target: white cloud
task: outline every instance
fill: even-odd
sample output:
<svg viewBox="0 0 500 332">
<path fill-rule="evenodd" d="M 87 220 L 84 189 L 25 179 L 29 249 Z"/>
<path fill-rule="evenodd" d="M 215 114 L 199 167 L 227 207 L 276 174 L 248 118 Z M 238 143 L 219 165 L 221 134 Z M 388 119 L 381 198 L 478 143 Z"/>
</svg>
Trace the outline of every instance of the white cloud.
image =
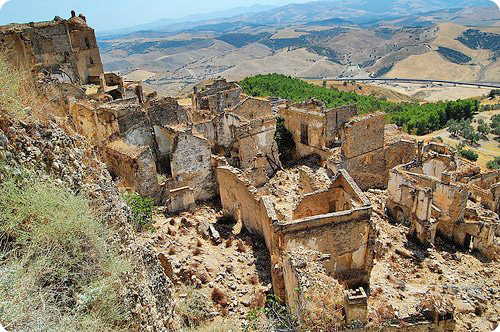
<svg viewBox="0 0 500 332">
<path fill-rule="evenodd" d="M 500 8 L 500 0 L 491 0 L 496 3 L 499 8 Z"/>
<path fill-rule="evenodd" d="M 10 0 L 0 0 L 0 10 L 4 4 Z"/>
</svg>

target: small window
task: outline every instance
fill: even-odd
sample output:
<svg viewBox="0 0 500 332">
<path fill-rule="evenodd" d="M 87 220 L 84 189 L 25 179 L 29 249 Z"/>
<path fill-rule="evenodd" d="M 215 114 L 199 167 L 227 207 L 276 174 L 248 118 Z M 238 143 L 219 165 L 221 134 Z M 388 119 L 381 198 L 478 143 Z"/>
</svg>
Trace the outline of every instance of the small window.
<svg viewBox="0 0 500 332">
<path fill-rule="evenodd" d="M 89 60 L 90 65 L 94 65 L 94 61 L 92 57 L 90 57 Z"/>
<path fill-rule="evenodd" d="M 198 161 L 199 162 L 203 162 L 203 156 L 199 156 L 197 157 Z"/>
<path fill-rule="evenodd" d="M 306 124 L 301 124 L 301 143 L 307 145 L 308 145 L 308 125 Z"/>
<path fill-rule="evenodd" d="M 85 44 L 87 48 L 91 48 L 91 46 L 90 41 L 88 37 L 85 37 Z"/>
</svg>

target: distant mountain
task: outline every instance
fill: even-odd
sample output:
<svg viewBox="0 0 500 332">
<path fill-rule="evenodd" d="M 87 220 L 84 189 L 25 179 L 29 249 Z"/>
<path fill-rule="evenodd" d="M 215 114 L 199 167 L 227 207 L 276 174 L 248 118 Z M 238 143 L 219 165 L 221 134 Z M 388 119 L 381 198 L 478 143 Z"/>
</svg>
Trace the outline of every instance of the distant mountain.
<svg viewBox="0 0 500 332">
<path fill-rule="evenodd" d="M 390 19 L 404 18 L 403 22 L 407 25 L 422 26 L 431 25 L 438 22 L 453 19 L 448 14 L 468 8 L 479 8 L 492 7 L 494 15 L 498 10 L 495 3 L 489 0 L 348 0 L 324 0 L 305 3 L 295 3 L 284 6 L 272 8 L 265 6 L 240 7 L 225 11 L 204 15 L 195 15 L 175 20 L 164 19 L 152 23 L 100 34 L 101 36 L 143 30 L 148 30 L 168 32 L 174 32 L 184 30 L 191 30 L 228 31 L 232 26 L 236 28 L 246 24 L 250 26 L 269 25 L 305 24 L 310 25 L 343 25 L 356 24 L 364 26 L 376 25 L 380 22 Z M 488 25 L 495 23 L 489 21 L 483 24 L 480 17 L 472 21 L 471 24 Z M 420 16 L 428 16 L 436 14 L 433 20 L 427 21 L 421 20 Z"/>
<path fill-rule="evenodd" d="M 104 31 L 97 33 L 100 37 L 104 36 L 122 34 L 126 34 L 138 31 L 152 31 L 156 30 L 161 31 L 168 31 L 172 25 L 178 25 L 178 30 L 188 28 L 192 26 L 191 22 L 201 22 L 237 16 L 244 15 L 253 14 L 270 10 L 276 8 L 276 6 L 259 5 L 257 4 L 249 7 L 237 7 L 227 10 L 214 12 L 212 13 L 191 15 L 177 19 L 169 19 L 165 18 L 146 24 L 137 25 L 121 29 Z"/>
</svg>

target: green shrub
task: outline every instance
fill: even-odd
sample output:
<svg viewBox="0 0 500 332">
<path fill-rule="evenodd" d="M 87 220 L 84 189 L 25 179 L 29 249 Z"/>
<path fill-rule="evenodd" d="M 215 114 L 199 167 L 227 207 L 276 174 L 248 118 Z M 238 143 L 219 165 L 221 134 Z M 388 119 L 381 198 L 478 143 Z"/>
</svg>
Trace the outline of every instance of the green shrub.
<svg viewBox="0 0 500 332">
<path fill-rule="evenodd" d="M 477 161 L 478 157 L 479 157 L 477 153 L 476 152 L 472 150 L 467 150 L 463 149 L 459 151 L 459 154 L 463 157 L 471 161 Z"/>
<path fill-rule="evenodd" d="M 500 157 L 496 157 L 492 160 L 488 161 L 486 165 L 488 169 L 496 170 L 500 170 Z"/>
<path fill-rule="evenodd" d="M 129 266 L 127 261 L 119 257 L 113 247 L 106 242 L 112 234 L 92 211 L 84 197 L 74 195 L 66 188 L 45 181 L 26 179 L 22 184 L 10 178 L 0 185 L 0 256 L 4 256 L 0 263 L 0 320 L 7 330 L 15 331 L 115 331 L 124 328 L 122 321 L 125 309 L 119 300 L 120 274 L 128 270 Z"/>
<path fill-rule="evenodd" d="M 154 206 L 154 200 L 150 198 L 145 198 L 140 195 L 136 193 L 129 193 L 124 196 L 126 203 L 130 208 L 132 212 L 132 220 L 136 229 L 140 231 L 148 224 L 152 221 L 152 218 Z"/>
</svg>

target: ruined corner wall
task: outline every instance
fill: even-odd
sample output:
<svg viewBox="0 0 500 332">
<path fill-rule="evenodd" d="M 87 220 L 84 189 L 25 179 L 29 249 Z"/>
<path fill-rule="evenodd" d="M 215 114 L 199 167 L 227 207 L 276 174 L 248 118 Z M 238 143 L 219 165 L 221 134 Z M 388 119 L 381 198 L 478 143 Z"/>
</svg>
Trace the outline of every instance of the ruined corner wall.
<svg viewBox="0 0 500 332">
<path fill-rule="evenodd" d="M 259 168 L 263 168 L 269 171 L 278 168 L 280 164 L 277 145 L 274 137 L 276 129 L 276 119 L 272 117 L 252 120 L 248 125 L 240 127 L 237 133 L 237 142 L 236 146 L 238 150 L 241 168 L 251 168 L 255 169 Z"/>
<path fill-rule="evenodd" d="M 312 111 L 308 111 L 295 108 L 286 108 L 280 110 L 280 115 L 285 121 L 284 125 L 292 134 L 296 147 L 296 158 L 298 159 L 315 154 L 321 155 L 322 159 L 326 159 L 327 152 L 326 148 L 326 138 L 324 130 L 325 126 L 325 116 L 323 113 Z M 307 129 L 308 143 L 304 145 L 301 141 L 301 131 L 302 125 L 306 125 Z"/>
<path fill-rule="evenodd" d="M 156 198 L 160 191 L 157 176 L 156 168 L 154 158 L 149 147 L 140 147 L 132 146 L 121 140 L 109 142 L 104 148 L 104 156 L 110 173 L 122 181 L 123 186 L 131 188 L 136 191 L 142 196 Z"/>
<path fill-rule="evenodd" d="M 497 170 L 478 176 L 475 178 L 470 180 L 467 186 L 475 201 L 480 203 L 487 208 L 500 214 L 500 171 Z"/>
<path fill-rule="evenodd" d="M 343 127 L 350 119 L 358 115 L 356 106 L 352 105 L 340 107 L 333 109 L 329 110 L 325 112 L 326 118 L 326 139 L 328 143 L 328 147 L 332 145 L 334 141 L 338 141 L 340 138 L 340 132 Z"/>
<path fill-rule="evenodd" d="M 304 246 L 313 249 L 330 256 L 323 263 L 328 273 L 338 279 L 346 281 L 350 285 L 369 284 L 369 277 L 373 264 L 374 231 L 370 220 L 371 212 L 371 207 L 365 207 L 351 210 L 300 219 L 285 223 L 281 222 L 273 225 L 279 237 L 277 241 L 280 245 L 281 252 Z"/>
<path fill-rule="evenodd" d="M 272 200 L 267 196 L 258 198 L 256 194 L 256 190 L 242 175 L 239 170 L 231 167 L 217 167 L 217 179 L 219 186 L 220 198 L 224 213 L 228 214 L 236 220 L 241 220 L 247 229 L 263 237 L 270 252 L 273 252 L 273 235 L 272 223 L 278 219 L 275 212 Z"/>
<path fill-rule="evenodd" d="M 172 149 L 171 164 L 172 177 L 175 181 L 177 187 L 182 187 L 186 186 L 192 189 L 196 200 L 209 200 L 215 196 L 217 187 L 214 173 L 211 163 L 212 156 L 209 142 L 205 139 L 195 135 L 188 130 L 183 132 L 179 132 L 175 138 Z"/>
</svg>

